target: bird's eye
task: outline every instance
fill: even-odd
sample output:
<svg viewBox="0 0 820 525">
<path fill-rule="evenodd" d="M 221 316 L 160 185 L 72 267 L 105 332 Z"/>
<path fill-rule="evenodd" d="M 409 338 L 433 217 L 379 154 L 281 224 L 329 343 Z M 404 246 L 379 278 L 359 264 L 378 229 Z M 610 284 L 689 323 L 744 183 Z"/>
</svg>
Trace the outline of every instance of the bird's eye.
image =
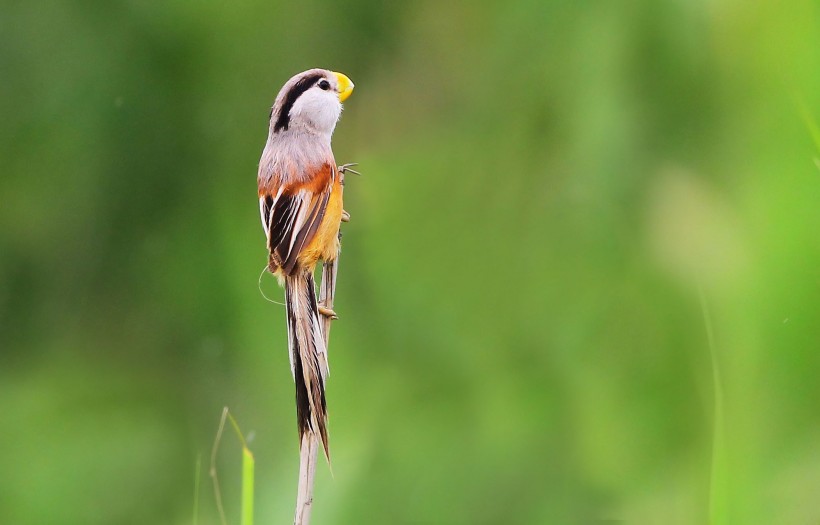
<svg viewBox="0 0 820 525">
<path fill-rule="evenodd" d="M 330 83 L 326 80 L 321 80 L 318 84 L 319 88 L 326 91 L 327 90 L 330 88 Z"/>
</svg>

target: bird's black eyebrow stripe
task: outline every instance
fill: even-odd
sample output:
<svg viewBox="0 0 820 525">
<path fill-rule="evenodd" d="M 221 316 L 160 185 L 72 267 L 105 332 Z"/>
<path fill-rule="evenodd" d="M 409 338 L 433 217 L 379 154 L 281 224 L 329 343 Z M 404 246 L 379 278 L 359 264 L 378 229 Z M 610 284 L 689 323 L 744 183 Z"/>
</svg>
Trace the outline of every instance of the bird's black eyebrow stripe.
<svg viewBox="0 0 820 525">
<path fill-rule="evenodd" d="M 309 89 L 325 76 L 320 73 L 316 73 L 305 77 L 298 81 L 290 90 L 287 95 L 278 115 L 274 128 L 274 133 L 283 129 L 287 131 L 290 119 L 289 114 L 295 102 L 301 94 Z"/>
</svg>

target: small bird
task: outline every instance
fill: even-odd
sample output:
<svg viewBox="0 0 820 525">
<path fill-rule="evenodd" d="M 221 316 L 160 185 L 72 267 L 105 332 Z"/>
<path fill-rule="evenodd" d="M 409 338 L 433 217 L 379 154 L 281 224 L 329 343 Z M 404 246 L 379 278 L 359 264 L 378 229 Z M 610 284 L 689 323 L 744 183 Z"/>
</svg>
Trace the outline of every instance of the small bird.
<svg viewBox="0 0 820 525">
<path fill-rule="evenodd" d="M 270 114 L 268 138 L 260 159 L 257 183 L 262 224 L 266 236 L 269 255 L 267 267 L 285 288 L 288 337 L 291 368 L 295 383 L 298 427 L 301 441 L 309 430 L 319 435 L 326 455 L 329 460 L 325 383 L 328 373 L 327 353 L 319 314 L 336 318 L 335 312 L 317 303 L 313 273 L 318 261 L 333 261 L 339 253 L 339 223 L 348 217 L 342 203 L 342 177 L 345 167 L 337 167 L 331 147 L 331 137 L 342 111 L 342 104 L 352 93 L 354 85 L 346 75 L 323 69 L 312 69 L 293 76 L 278 93 Z"/>
</svg>

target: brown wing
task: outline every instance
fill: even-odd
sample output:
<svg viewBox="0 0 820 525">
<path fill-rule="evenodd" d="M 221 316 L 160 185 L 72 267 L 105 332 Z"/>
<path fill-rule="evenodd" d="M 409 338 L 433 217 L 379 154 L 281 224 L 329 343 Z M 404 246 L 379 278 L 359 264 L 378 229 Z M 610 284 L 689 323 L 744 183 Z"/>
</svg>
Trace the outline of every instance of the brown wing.
<svg viewBox="0 0 820 525">
<path fill-rule="evenodd" d="M 281 268 L 286 275 L 291 275 L 296 267 L 298 257 L 303 247 L 310 243 L 323 219 L 336 175 L 334 167 L 326 164 L 319 169 L 309 181 L 282 186 L 276 193 L 264 191 L 260 198 L 260 209 L 272 260 Z"/>
</svg>

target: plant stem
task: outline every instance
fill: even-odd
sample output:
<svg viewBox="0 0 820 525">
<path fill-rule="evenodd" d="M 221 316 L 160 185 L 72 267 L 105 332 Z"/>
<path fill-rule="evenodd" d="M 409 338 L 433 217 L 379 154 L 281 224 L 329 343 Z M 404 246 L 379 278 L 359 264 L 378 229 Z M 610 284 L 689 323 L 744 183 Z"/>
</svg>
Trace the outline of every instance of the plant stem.
<svg viewBox="0 0 820 525">
<path fill-rule="evenodd" d="M 308 429 L 301 437 L 300 452 L 300 467 L 294 525 L 309 525 L 312 509 L 314 480 L 319 446 L 319 441 L 316 435 Z M 327 308 L 333 309 L 338 265 L 338 257 L 331 263 L 324 263 L 322 269 L 322 275 L 319 292 L 318 301 Z M 326 349 L 329 349 L 329 336 L 332 319 L 323 315 L 323 333 Z"/>
</svg>

